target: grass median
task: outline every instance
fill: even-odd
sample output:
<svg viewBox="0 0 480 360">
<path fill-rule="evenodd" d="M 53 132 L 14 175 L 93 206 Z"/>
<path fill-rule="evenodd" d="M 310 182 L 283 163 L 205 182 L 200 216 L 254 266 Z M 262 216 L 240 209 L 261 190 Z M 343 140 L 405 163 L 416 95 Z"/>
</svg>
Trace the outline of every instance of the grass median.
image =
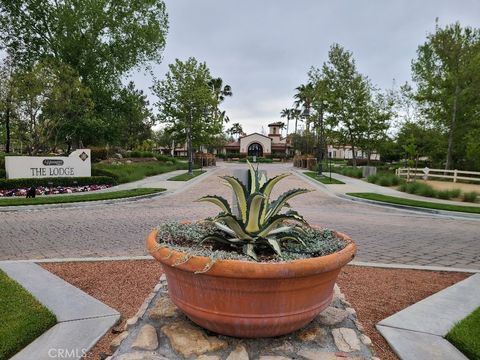
<svg viewBox="0 0 480 360">
<path fill-rule="evenodd" d="M 304 172 L 304 174 L 315 180 L 320 182 L 323 184 L 345 184 L 345 183 L 339 180 L 325 176 L 326 175 L 320 176 L 319 177 L 318 173 L 311 171 L 309 172 Z"/>
<path fill-rule="evenodd" d="M 416 207 L 433 209 L 440 210 L 461 212 L 468 213 L 475 213 L 480 214 L 480 206 L 476 207 L 472 206 L 464 206 L 452 204 L 437 203 L 431 202 L 408 199 L 396 197 L 373 193 L 347 193 L 346 195 L 364 199 L 394 204 Z"/>
<path fill-rule="evenodd" d="M 147 195 L 153 194 L 165 191 L 165 189 L 155 188 L 138 188 L 128 190 L 94 193 L 96 192 L 89 193 L 82 195 L 65 195 L 45 196 L 33 198 L 18 198 L 14 197 L 10 198 L 0 198 L 0 206 L 9 206 L 32 205 L 57 204 L 65 203 L 84 202 L 106 200 L 126 198 Z"/>
<path fill-rule="evenodd" d="M 192 175 L 189 175 L 188 172 L 172 177 L 167 180 L 169 181 L 187 181 L 192 179 L 206 172 L 207 171 L 199 170 L 194 170 Z"/>
<path fill-rule="evenodd" d="M 447 340 L 451 342 L 454 346 L 467 356 L 470 360 L 480 360 L 480 308 L 477 308 L 475 311 L 455 325 L 449 332 L 446 337 Z"/>
<path fill-rule="evenodd" d="M 51 327 L 56 324 L 56 317 L 48 309 L 38 302 L 35 298 L 16 282 L 9 278 L 4 272 L 0 271 L 0 317 L 1 321 L 0 326 L 0 360 L 7 360 Z"/>
</svg>

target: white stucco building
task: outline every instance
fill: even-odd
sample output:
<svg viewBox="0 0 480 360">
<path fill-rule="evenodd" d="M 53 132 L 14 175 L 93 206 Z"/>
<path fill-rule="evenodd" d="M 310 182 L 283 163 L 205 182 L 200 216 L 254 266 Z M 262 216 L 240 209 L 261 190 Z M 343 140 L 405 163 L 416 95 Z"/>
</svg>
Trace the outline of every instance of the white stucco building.
<svg viewBox="0 0 480 360">
<path fill-rule="evenodd" d="M 282 122 L 268 124 L 269 130 L 268 136 L 257 133 L 242 136 L 236 141 L 230 142 L 225 145 L 226 152 L 230 153 L 234 153 L 238 152 L 239 154 L 251 156 L 269 156 L 273 154 L 284 154 L 288 153 L 292 147 L 291 143 L 286 138 L 281 136 L 281 130 L 283 126 Z"/>
</svg>

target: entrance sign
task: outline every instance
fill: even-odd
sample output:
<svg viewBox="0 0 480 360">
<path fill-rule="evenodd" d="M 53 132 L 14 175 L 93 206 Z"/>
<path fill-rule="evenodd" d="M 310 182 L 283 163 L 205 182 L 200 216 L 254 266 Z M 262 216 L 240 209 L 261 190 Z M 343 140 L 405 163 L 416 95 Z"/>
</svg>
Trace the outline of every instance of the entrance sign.
<svg viewBox="0 0 480 360">
<path fill-rule="evenodd" d="M 90 149 L 78 149 L 70 154 L 68 157 L 57 157 L 5 156 L 5 162 L 6 176 L 8 179 L 29 178 L 62 177 L 91 177 L 91 162 Z"/>
</svg>

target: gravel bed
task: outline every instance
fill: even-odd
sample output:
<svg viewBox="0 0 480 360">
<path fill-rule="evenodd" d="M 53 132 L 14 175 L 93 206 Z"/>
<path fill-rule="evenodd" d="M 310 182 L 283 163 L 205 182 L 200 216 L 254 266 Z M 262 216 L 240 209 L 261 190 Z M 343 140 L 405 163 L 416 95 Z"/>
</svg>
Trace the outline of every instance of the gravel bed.
<svg viewBox="0 0 480 360">
<path fill-rule="evenodd" d="M 338 284 L 348 300 L 356 310 L 360 321 L 364 325 L 366 334 L 372 339 L 375 352 L 382 360 L 398 359 L 381 336 L 375 329 L 375 324 L 385 318 L 432 294 L 437 292 L 469 276 L 465 273 L 438 272 L 411 270 L 383 269 L 354 266 L 346 266 L 338 278 Z M 116 328 L 122 328 L 125 320 L 133 316 L 159 280 L 161 273 L 161 267 L 158 262 L 146 260 L 138 261 L 120 261 L 86 262 L 40 264 L 41 266 L 117 310 L 122 314 L 122 324 Z M 89 360 L 99 360 L 103 353 L 110 354 L 109 345 L 116 334 L 110 333 L 105 336 L 99 342 L 85 358 Z"/>
</svg>

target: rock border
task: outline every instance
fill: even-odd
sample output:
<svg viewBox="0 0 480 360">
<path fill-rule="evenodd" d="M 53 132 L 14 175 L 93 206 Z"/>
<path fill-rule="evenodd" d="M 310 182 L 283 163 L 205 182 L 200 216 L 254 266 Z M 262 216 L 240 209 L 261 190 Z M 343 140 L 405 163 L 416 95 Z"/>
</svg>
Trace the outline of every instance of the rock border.
<svg viewBox="0 0 480 360">
<path fill-rule="evenodd" d="M 216 334 L 211 333 L 183 320 L 172 322 L 162 325 L 161 319 L 169 318 L 177 316 L 178 310 L 168 297 L 167 293 L 168 285 L 164 273 L 159 282 L 140 307 L 136 314 L 126 322 L 122 332 L 111 343 L 110 350 L 114 353 L 105 360 L 166 360 L 171 355 L 177 358 L 208 360 L 219 360 L 225 358 L 229 360 L 250 360 L 247 350 L 248 342 L 238 339 L 237 343 L 233 342 L 222 336 L 211 336 Z M 308 326 L 296 333 L 295 337 L 300 343 L 295 346 L 300 349 L 294 358 L 311 360 L 326 359 L 339 359 L 350 358 L 359 360 L 364 358 L 354 354 L 373 354 L 372 343 L 370 339 L 364 332 L 364 328 L 358 320 L 356 313 L 336 284 L 334 290 L 334 302 L 342 306 L 344 310 L 333 307 L 329 307 L 318 316 L 325 327 Z M 288 360 L 293 358 L 283 353 L 294 353 L 294 345 L 288 339 L 280 346 L 272 346 L 271 351 L 278 355 L 260 355 L 259 360 Z M 312 342 L 316 343 L 325 337 L 327 327 L 332 328 L 333 342 L 326 347 L 318 346 L 303 348 L 298 345 L 303 342 Z M 184 347 L 188 337 L 192 337 L 197 346 L 205 346 L 206 351 L 192 352 Z M 160 323 L 160 328 L 152 326 L 152 319 L 158 319 Z M 365 359 L 379 360 L 373 355 L 366 355 Z M 353 328 L 345 327 L 343 320 L 350 322 Z M 218 352 L 226 354 L 219 357 Z M 280 342 L 273 337 L 272 341 Z M 185 339 L 183 334 L 188 334 Z"/>
<path fill-rule="evenodd" d="M 418 302 L 395 314 L 379 322 L 376 327 L 389 344 L 400 359 L 405 360 L 427 359 L 444 360 L 469 360 L 463 354 L 444 338 L 455 323 L 463 319 L 480 306 L 480 274 L 476 274 Z"/>
<path fill-rule="evenodd" d="M 0 267 L 9 277 L 17 282 L 54 313 L 58 323 L 44 333 L 11 358 L 11 360 L 49 360 L 57 358 L 79 359 L 91 349 L 106 332 L 117 323 L 121 315 L 113 309 L 34 263 L 28 262 L 0 261 Z"/>
</svg>

